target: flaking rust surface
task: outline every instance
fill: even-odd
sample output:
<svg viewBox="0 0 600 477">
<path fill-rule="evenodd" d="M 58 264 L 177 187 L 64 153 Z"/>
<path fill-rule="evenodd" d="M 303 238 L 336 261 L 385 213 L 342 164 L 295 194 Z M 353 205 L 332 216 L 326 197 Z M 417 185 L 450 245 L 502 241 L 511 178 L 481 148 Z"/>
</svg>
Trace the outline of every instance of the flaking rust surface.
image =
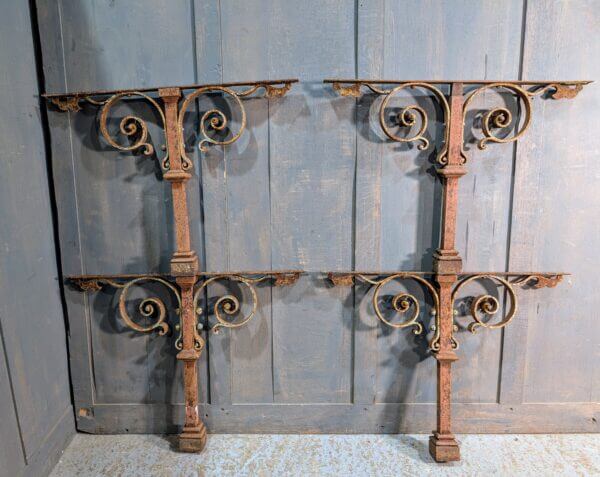
<svg viewBox="0 0 600 477">
<path fill-rule="evenodd" d="M 245 476 L 338 475 L 367 476 L 430 475 L 441 476 L 490 475 L 531 476 L 600 475 L 600 439 L 593 435 L 461 435 L 457 438 L 462 444 L 463 461 L 446 464 L 436 464 L 427 452 L 428 438 L 424 435 L 211 435 L 203 454 L 183 454 L 172 451 L 176 444 L 175 438 L 153 435 L 90 435 L 78 434 L 67 449 L 51 475 L 55 477 L 86 476 Z"/>
</svg>

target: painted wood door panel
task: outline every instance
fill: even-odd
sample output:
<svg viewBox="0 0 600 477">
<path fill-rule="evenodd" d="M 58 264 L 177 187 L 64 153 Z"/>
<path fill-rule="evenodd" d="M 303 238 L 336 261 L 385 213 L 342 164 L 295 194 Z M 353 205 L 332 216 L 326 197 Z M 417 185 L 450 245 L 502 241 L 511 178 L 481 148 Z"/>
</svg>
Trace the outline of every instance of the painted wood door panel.
<svg viewBox="0 0 600 477">
<path fill-rule="evenodd" d="M 519 356 L 515 372 L 515 361 L 509 362 L 506 375 L 507 391 L 527 402 L 598 402 L 599 334 L 596 270 L 597 260 L 589 258 L 600 245 L 600 225 L 597 219 L 600 197 L 597 192 L 598 172 L 595 163 L 600 144 L 595 128 L 600 97 L 598 87 L 594 82 L 576 100 L 536 104 L 531 130 L 517 148 L 514 201 L 514 217 L 511 237 L 510 262 L 513 268 L 532 267 L 566 270 L 574 274 L 559 288 L 528 296 L 523 302 L 518 327 L 511 331 L 509 352 Z M 596 1 L 560 2 L 530 2 L 527 11 L 527 26 L 523 59 L 523 77 L 598 78 L 600 71 L 597 60 L 599 52 L 599 21 Z"/>
<path fill-rule="evenodd" d="M 324 125 L 333 124 L 336 118 L 328 98 L 315 94 L 306 94 L 306 86 L 302 91 L 293 91 L 282 101 L 256 100 L 245 104 L 252 126 L 246 137 L 218 158 L 207 157 L 204 176 L 204 199 L 206 227 L 211 229 L 214 245 L 207 239 L 207 266 L 211 269 L 301 268 L 313 271 L 351 266 L 351 207 L 352 201 L 353 135 L 348 128 L 327 130 Z M 261 290 L 261 308 L 256 320 L 248 329 L 212 339 L 211 363 L 216 362 L 210 385 L 219 389 L 219 400 L 231 402 L 331 402 L 348 401 L 350 394 L 350 332 L 334 318 L 348 316 L 339 300 L 340 292 L 322 287 L 313 291 L 315 277 L 306 277 L 292 290 Z M 304 5 L 278 4 L 270 7 L 264 2 L 228 2 L 220 8 L 222 80 L 295 77 L 298 71 L 295 58 L 317 51 L 318 42 L 326 45 L 319 57 L 311 59 L 311 66 L 303 66 L 304 79 L 316 83 L 332 68 L 351 74 L 353 62 L 351 51 L 338 51 L 319 38 L 309 27 L 311 9 Z M 337 42 L 353 43 L 350 2 L 332 2 L 319 8 L 328 12 L 345 11 L 346 19 L 338 24 L 332 15 L 323 15 L 321 31 L 328 31 Z M 345 173 L 341 175 L 336 163 L 341 137 L 347 152 L 341 159 Z M 307 150 L 305 133 L 311 134 L 314 151 Z M 207 65 L 203 59 L 204 70 L 215 71 L 219 67 Z M 260 19 L 250 25 L 246 20 L 250 17 Z M 300 300 L 307 292 L 314 298 Z M 331 207 L 317 208 L 319 203 L 326 203 Z"/>
<path fill-rule="evenodd" d="M 57 460 L 60 452 L 74 433 L 73 412 L 70 399 L 64 316 L 60 295 L 56 257 L 42 115 L 39 109 L 39 93 L 32 23 L 28 2 L 11 2 L 4 5 L 0 19 L 0 88 L 3 93 L 0 99 L 0 135 L 1 153 L 0 210 L 0 475 L 45 475 Z"/>
<path fill-rule="evenodd" d="M 23 470 L 25 466 L 25 456 L 22 444 L 16 409 L 13 394 L 12 385 L 5 358 L 6 354 L 3 343 L 4 342 L 0 342 L 0 417 L 2 424 L 0 428 L 0 464 L 7 475 L 19 475 Z"/>
</svg>

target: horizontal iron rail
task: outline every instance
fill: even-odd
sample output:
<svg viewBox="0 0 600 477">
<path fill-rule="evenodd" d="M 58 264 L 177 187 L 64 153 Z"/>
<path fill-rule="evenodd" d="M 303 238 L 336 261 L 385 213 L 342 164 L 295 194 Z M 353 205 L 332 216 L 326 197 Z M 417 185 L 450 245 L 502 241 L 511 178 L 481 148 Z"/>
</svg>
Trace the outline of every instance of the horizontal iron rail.
<svg viewBox="0 0 600 477">
<path fill-rule="evenodd" d="M 331 275 L 342 276 L 351 276 L 364 275 L 371 276 L 375 275 L 382 276 L 387 276 L 399 274 L 426 275 L 444 275 L 442 273 L 431 271 L 420 271 L 399 270 L 395 271 L 351 271 L 347 272 L 341 271 L 331 271 L 326 273 Z M 509 276 L 541 275 L 546 276 L 566 276 L 571 275 L 571 273 L 565 272 L 548 272 L 530 271 L 504 272 L 482 271 L 463 271 L 458 273 L 452 273 L 459 276 L 482 275 Z"/>
<path fill-rule="evenodd" d="M 546 80 L 542 81 L 518 80 L 462 80 L 458 79 L 454 80 L 417 80 L 419 79 L 410 80 L 360 79 L 333 79 L 329 78 L 322 81 L 325 83 L 363 84 L 400 84 L 413 83 L 444 84 L 461 83 L 466 84 L 481 85 L 503 83 L 507 83 L 517 85 L 550 85 L 554 84 L 573 85 L 586 85 L 594 82 L 591 80 L 558 80 L 550 81 Z"/>
<path fill-rule="evenodd" d="M 87 91 L 56 93 L 48 93 L 42 94 L 42 97 L 49 98 L 81 97 L 110 95 L 126 93 L 159 91 L 159 89 L 170 88 L 178 88 L 182 90 L 198 89 L 205 87 L 227 87 L 273 85 L 297 83 L 299 79 L 283 79 L 279 80 L 266 80 L 242 82 L 222 83 L 197 84 L 173 86 L 145 87 L 143 88 L 125 89 L 105 90 Z"/>
<path fill-rule="evenodd" d="M 267 275 L 276 276 L 306 273 L 302 270 L 277 270 L 273 271 L 265 270 L 251 270 L 249 271 L 210 272 L 200 272 L 195 275 L 198 277 L 229 276 Z M 86 280 L 101 279 L 132 279 L 144 277 L 176 277 L 170 273 L 144 273 L 142 274 L 107 274 L 71 275 L 65 277 L 70 280 L 77 280 L 82 279 Z"/>
</svg>

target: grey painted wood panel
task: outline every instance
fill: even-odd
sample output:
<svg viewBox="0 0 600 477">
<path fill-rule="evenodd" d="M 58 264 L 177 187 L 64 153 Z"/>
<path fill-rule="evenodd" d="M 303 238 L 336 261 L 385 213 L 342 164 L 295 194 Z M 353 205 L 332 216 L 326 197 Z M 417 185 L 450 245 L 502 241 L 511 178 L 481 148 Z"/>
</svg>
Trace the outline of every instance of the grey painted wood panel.
<svg viewBox="0 0 600 477">
<path fill-rule="evenodd" d="M 579 402 L 598 401 L 597 373 L 599 358 L 598 340 L 600 325 L 597 318 L 598 298 L 596 283 L 596 260 L 589 258 L 600 245 L 600 224 L 597 218 L 600 200 L 597 190 L 598 175 L 595 163 L 600 144 L 595 128 L 600 97 L 598 86 L 594 83 L 584 89 L 575 100 L 536 102 L 531 129 L 519 144 L 517 152 L 513 227 L 511 237 L 510 262 L 513 268 L 529 267 L 568 271 L 574 274 L 556 288 L 523 297 L 519 335 L 513 333 L 510 352 L 521 357 L 503 376 L 510 392 L 526 402 Z M 558 4 L 543 1 L 529 3 L 527 11 L 527 25 L 523 63 L 523 76 L 529 78 L 597 79 L 599 75 L 599 17 L 597 1 L 576 1 Z"/>
<path fill-rule="evenodd" d="M 17 475 L 23 472 L 26 464 L 25 457 L 17 415 L 17 411 L 14 400 L 13 392 L 13 388 L 6 361 L 6 354 L 1 325 L 1 321 L 0 324 L 0 363 L 0 421 L 3 425 L 0 429 L 0 468 L 8 475 Z"/>
<path fill-rule="evenodd" d="M 249 100 L 246 105 L 250 130 L 242 142 L 238 142 L 227 155 L 227 209 L 229 238 L 229 252 L 230 266 L 235 269 L 248 270 L 271 269 L 269 154 L 269 128 L 268 121 L 269 107 L 268 100 Z M 246 329 L 230 333 L 232 366 L 231 372 L 232 402 L 273 402 L 272 345 L 272 336 L 271 289 L 267 286 L 259 286 L 257 290 L 259 303 L 257 314 Z M 251 298 L 245 293 L 246 301 Z"/>
<path fill-rule="evenodd" d="M 207 425 L 213 432 L 234 433 L 426 433 L 431 432 L 431 423 L 435 418 L 435 403 L 392 403 L 368 405 L 362 404 L 277 404 L 232 405 L 202 405 L 201 411 L 205 417 Z M 530 432 L 549 433 L 572 432 L 597 432 L 598 403 L 533 403 L 516 406 L 491 403 L 458 403 L 452 408 L 456 433 L 526 433 Z M 124 433 L 125 425 L 129 432 L 144 433 L 159 433 L 165 430 L 175 431 L 167 415 L 183 416 L 183 406 L 157 405 L 131 405 L 119 406 L 97 405 L 97 415 L 113 432 Z"/>
<path fill-rule="evenodd" d="M 205 250 L 205 263 L 201 263 L 201 268 L 210 271 L 230 270 L 228 251 L 228 226 L 226 208 L 227 196 L 226 152 L 220 148 L 210 148 L 207 153 L 200 154 L 199 162 L 202 176 L 201 184 L 204 231 L 206 235 Z M 208 83 L 218 83 L 223 82 L 221 44 L 221 8 L 219 3 L 195 0 L 194 5 L 195 16 L 196 64 L 199 80 Z M 216 405 L 231 404 L 231 384 L 230 333 L 224 332 L 218 335 L 212 334 L 208 336 L 207 351 L 204 356 L 208 356 L 210 383 L 210 402 Z M 212 107 L 215 98 L 203 96 L 198 100 L 199 116 Z M 205 300 L 227 293 L 222 283 L 211 286 L 205 295 Z M 206 323 L 211 324 L 205 316 Z"/>
<path fill-rule="evenodd" d="M 356 103 L 355 126 L 357 130 L 354 229 L 354 266 L 356 270 L 383 269 L 381 249 L 382 237 L 382 218 L 381 191 L 383 142 L 371 126 L 374 97 L 369 95 L 361 97 Z M 354 291 L 354 346 L 353 403 L 371 404 L 376 402 L 379 357 L 377 351 L 379 330 L 379 322 L 374 318 L 367 287 L 356 287 Z M 383 78 L 383 53 L 381 47 L 385 33 L 383 26 L 385 11 L 385 0 L 360 1 L 358 5 L 356 26 L 357 46 L 356 56 L 358 77 L 375 78 Z"/>
<path fill-rule="evenodd" d="M 269 156 L 269 102 L 265 99 L 249 99 L 244 102 L 248 126 L 240 140 L 225 150 L 220 158 L 223 174 L 205 190 L 205 195 L 214 192 L 209 204 L 213 207 L 204 207 L 205 217 L 222 216 L 225 223 L 225 236 L 218 233 L 210 234 L 215 246 L 224 249 L 216 255 L 226 261 L 211 264 L 217 270 L 267 270 L 271 268 Z M 229 389 L 229 403 L 255 402 L 273 402 L 272 382 L 271 291 L 269 287 L 260 286 L 257 290 L 259 306 L 256 314 L 245 329 L 226 331 L 212 337 L 211 358 L 222 364 L 211 377 L 217 387 Z M 256 15 L 257 4 L 250 2 L 226 2 L 220 7 L 219 56 L 209 53 L 203 61 L 211 60 L 221 66 L 221 79 L 226 82 L 244 81 L 250 79 L 262 79 L 266 74 L 260 49 L 266 38 L 260 30 L 260 22 L 252 29 L 247 28 L 245 18 Z M 240 111 L 233 110 L 233 130 L 240 127 Z M 244 295 L 246 301 L 251 299 L 244 287 L 231 287 Z M 242 312 L 248 314 L 251 306 L 244 306 Z"/>
<path fill-rule="evenodd" d="M 354 2 L 337 0 L 330 2 L 294 2 L 271 9 L 269 28 L 269 73 L 271 77 L 301 76 L 303 82 L 284 100 L 271 106 L 271 204 L 272 262 L 274 268 L 299 268 L 312 272 L 326 270 L 344 270 L 352 267 L 353 257 L 352 219 L 356 137 L 351 120 L 353 116 L 353 102 L 339 99 L 323 88 L 320 82 L 326 76 L 351 76 L 355 73 L 354 54 Z M 304 276 L 293 288 L 273 290 L 273 365 L 275 402 L 296 403 L 349 402 L 352 398 L 352 310 L 345 305 L 352 304 L 351 290 L 330 288 L 318 275 Z"/>
<path fill-rule="evenodd" d="M 74 153 L 72 146 L 70 126 L 71 116 L 49 111 L 49 128 L 51 136 L 50 152 L 52 158 L 63 158 L 63 160 L 53 160 L 53 176 L 55 199 L 57 209 L 59 238 L 63 273 L 83 273 L 83 262 L 80 244 L 79 213 L 76 197 L 76 186 L 72 165 Z M 64 290 L 69 322 L 68 344 L 71 369 L 71 384 L 73 391 L 73 401 L 76 411 L 78 430 L 92 430 L 94 425 L 91 410 L 94 401 L 91 350 L 89 336 L 90 318 L 88 297 L 66 286 Z M 59 90 L 66 89 L 60 22 L 60 6 L 54 2 L 37 1 L 37 5 L 39 32 L 42 43 L 43 66 L 46 88 Z"/>
<path fill-rule="evenodd" d="M 47 473 L 74 432 L 67 361 L 64 318 L 58 282 L 49 187 L 45 158 L 45 143 L 39 106 L 36 62 L 28 3 L 14 2 L 4 6 L 0 22 L 0 67 L 3 72 L 0 78 L 0 88 L 4 93 L 0 101 L 0 142 L 2 146 L 2 180 L 0 184 L 0 201 L 2 208 L 0 215 L 0 403 L 0 475 L 43 475 Z"/>
<path fill-rule="evenodd" d="M 23 43 L 21 48 L 7 48 L 0 51 L 0 64 L 7 66 L 7 73 L 2 76 L 2 89 L 12 93 L 3 95 L 1 106 L 3 120 L 0 129 L 3 147 L 3 180 L 0 186 L 0 201 L 3 210 L 0 231 L 2 250 L 0 257 L 0 316 L 9 369 L 14 387 L 15 399 L 26 456 L 32 456 L 59 417 L 69 405 L 68 383 L 63 316 L 57 284 L 57 275 L 42 130 L 38 110 L 35 65 L 28 9 L 14 4 L 2 17 L 2 34 L 8 46 L 10 38 L 20 38 Z"/>
<path fill-rule="evenodd" d="M 219 269 L 270 268 L 307 268 L 307 261 L 314 260 L 313 270 L 320 270 L 326 263 L 323 254 L 327 249 L 327 237 L 339 237 L 339 232 L 322 231 L 323 239 L 315 240 L 315 229 L 327 227 L 327 218 L 333 211 L 323 210 L 323 215 L 314 217 L 317 222 L 310 230 L 312 241 L 299 236 L 298 224 L 304 229 L 304 221 L 312 219 L 311 214 L 295 218 L 298 204 L 290 201 L 305 197 L 308 178 L 300 179 L 298 193 L 290 189 L 290 181 L 297 182 L 293 175 L 299 171 L 310 172 L 295 158 L 284 157 L 286 163 L 280 163 L 282 150 L 303 152 L 304 143 L 293 143 L 303 125 L 293 124 L 298 116 L 312 116 L 312 97 L 307 103 L 294 92 L 283 101 L 250 101 L 245 103 L 249 118 L 248 132 L 234 147 L 226 149 L 216 175 L 205 175 L 204 184 L 205 219 L 207 228 L 213 225 L 214 255 L 207 251 L 210 267 Z M 342 309 L 338 302 L 339 291 L 317 290 L 327 308 L 325 312 L 315 306 L 315 313 L 293 309 L 288 290 L 274 290 L 275 301 L 271 310 L 271 290 L 259 289 L 261 308 L 249 328 L 211 339 L 211 363 L 216 362 L 210 384 L 219 388 L 221 397 L 228 402 L 268 402 L 291 399 L 339 399 L 340 392 L 349 395 L 350 342 L 346 331 L 339 345 L 344 347 L 344 355 L 335 361 L 341 368 L 341 372 L 334 371 L 331 378 L 325 368 L 338 348 L 329 350 L 322 340 L 315 344 L 315 358 L 299 366 L 299 357 L 291 354 L 304 348 L 297 340 L 303 336 L 288 324 L 299 323 L 301 329 L 322 327 L 331 319 L 329 305 L 339 313 Z M 230 80 L 292 77 L 297 75 L 293 60 L 294 54 L 307 55 L 299 51 L 294 53 L 288 42 L 278 43 L 277 39 L 301 35 L 309 11 L 300 6 L 284 10 L 279 6 L 269 9 L 264 2 L 228 2 L 220 8 L 222 80 Z M 292 252 L 298 239 L 322 254 L 295 261 Z M 335 201 L 351 210 L 351 178 L 347 176 L 347 193 Z M 315 63 L 313 80 L 319 80 L 328 73 L 327 65 L 319 66 Z M 351 239 L 350 213 L 339 214 L 347 225 L 345 241 Z M 317 113 L 309 120 L 316 132 L 325 121 Z M 315 145 L 335 148 L 324 135 Z M 316 369 L 314 387 L 309 376 L 302 376 L 311 367 Z M 249 25 L 246 19 L 250 17 L 261 19 Z M 337 28 L 328 17 L 327 28 Z M 312 326 L 306 319 L 314 314 Z M 347 33 L 346 39 L 351 45 L 352 37 Z M 350 23 L 343 30 L 351 33 Z M 323 58 L 330 57 L 330 52 L 323 52 Z M 312 289 L 314 279 L 307 279 L 309 284 Z M 330 185 L 327 194 L 334 192 Z M 330 137 L 338 137 L 335 130 Z M 346 248 L 348 258 L 352 250 Z M 332 320 L 332 328 L 339 326 Z M 212 72 L 218 68 L 208 66 Z M 223 396 L 223 390 L 231 395 Z M 346 58 L 351 62 L 351 53 Z"/>
</svg>

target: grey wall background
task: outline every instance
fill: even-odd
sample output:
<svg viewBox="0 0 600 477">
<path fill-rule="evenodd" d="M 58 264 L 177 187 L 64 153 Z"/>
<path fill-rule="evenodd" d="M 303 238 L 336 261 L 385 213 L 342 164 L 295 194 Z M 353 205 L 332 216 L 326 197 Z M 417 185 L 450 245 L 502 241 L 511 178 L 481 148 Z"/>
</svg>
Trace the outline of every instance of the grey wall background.
<svg viewBox="0 0 600 477">
<path fill-rule="evenodd" d="M 429 269 L 438 231 L 440 188 L 432 173 L 431 150 L 423 152 L 386 143 L 370 117 L 376 109 L 371 98 L 340 98 L 320 83 L 324 77 L 378 77 L 402 79 L 598 79 L 599 13 L 596 1 L 387 1 L 383 0 L 275 1 L 94 1 L 80 2 L 37 0 L 47 92 L 298 77 L 302 80 L 283 101 L 247 100 L 249 129 L 235 145 L 195 158 L 196 182 L 192 185 L 191 208 L 197 224 L 194 241 L 206 271 L 299 268 L 312 272 L 290 289 L 260 289 L 261 309 L 247 328 L 209 337 L 209 349 L 200 364 L 204 416 L 212 432 L 429 432 L 435 424 L 435 365 L 422 339 L 378 326 L 363 290 L 329 288 L 316 271 L 357 269 Z M 467 270 L 567 270 L 574 274 L 557 289 L 520 294 L 520 314 L 505 332 L 458 333 L 461 347 L 454 388 L 456 432 L 512 432 L 597 431 L 600 372 L 598 310 L 600 299 L 594 287 L 600 232 L 597 218 L 600 196 L 595 190 L 599 141 L 595 126 L 600 97 L 598 85 L 590 85 L 573 101 L 535 101 L 533 126 L 519 144 L 497 145 L 471 155 L 468 176 L 462 179 L 458 242 Z M 50 113 L 52 153 L 64 274 L 165 271 L 171 250 L 170 195 L 152 159 L 115 152 L 97 138 L 94 113 L 90 110 L 73 115 Z M 129 332 L 118 320 L 114 295 L 106 292 L 85 296 L 67 288 L 70 357 L 78 429 L 96 433 L 174 431 L 173 420 L 181 419 L 181 377 L 171 340 Z M 429 137 L 440 137 L 440 124 L 433 124 Z M 141 104 L 130 106 L 149 117 Z"/>
<path fill-rule="evenodd" d="M 60 296 L 45 150 L 30 13 L 27 2 L 4 2 L 0 19 L 0 115 L 1 172 L 0 189 L 0 476 L 43 475 L 49 472 L 75 431 L 69 384 L 64 314 Z"/>
</svg>

